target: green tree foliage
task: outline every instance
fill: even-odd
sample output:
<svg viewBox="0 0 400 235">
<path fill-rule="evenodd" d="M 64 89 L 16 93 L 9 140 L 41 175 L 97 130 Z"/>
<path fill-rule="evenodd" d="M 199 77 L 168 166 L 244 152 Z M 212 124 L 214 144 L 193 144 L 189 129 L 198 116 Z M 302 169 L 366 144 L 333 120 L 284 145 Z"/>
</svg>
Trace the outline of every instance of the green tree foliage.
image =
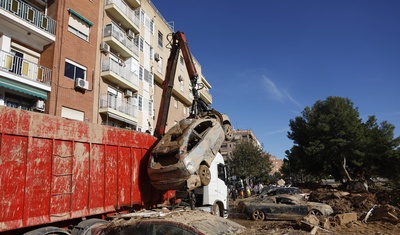
<svg viewBox="0 0 400 235">
<path fill-rule="evenodd" d="M 394 138 L 394 131 L 395 127 L 391 124 L 385 121 L 384 121 L 379 125 L 375 116 L 370 116 L 364 125 L 365 129 L 365 136 L 364 140 L 365 152 L 365 157 L 359 174 L 367 178 L 379 176 L 394 179 L 399 178 L 400 162 L 400 158 L 398 146 L 400 145 L 400 137 Z"/>
<path fill-rule="evenodd" d="M 261 147 L 257 146 L 252 143 L 248 141 L 244 141 L 237 143 L 233 152 L 233 159 L 228 159 L 227 164 L 231 170 L 231 174 L 242 178 L 249 177 L 249 178 L 256 177 L 258 178 L 264 175 L 269 173 L 271 169 L 271 162 L 269 159 L 269 154 L 265 153 Z"/>
<path fill-rule="evenodd" d="M 348 98 L 334 97 L 329 97 L 323 101 L 317 101 L 311 108 L 307 107 L 303 110 L 302 115 L 290 120 L 290 126 L 291 130 L 288 134 L 288 138 L 294 141 L 294 146 L 286 153 L 288 158 L 283 170 L 287 171 L 289 164 L 291 173 L 302 171 L 313 176 L 320 177 L 331 175 L 338 179 L 352 180 L 353 177 L 361 178 L 365 176 L 371 177 L 379 175 L 383 176 L 384 165 L 397 162 L 399 158 L 398 151 L 395 150 L 399 145 L 399 139 L 393 137 L 394 126 L 384 121 L 380 126 L 376 122 L 375 117 L 369 117 L 368 121 L 364 124 L 359 116 L 358 109 L 353 107 L 353 103 Z"/>
</svg>

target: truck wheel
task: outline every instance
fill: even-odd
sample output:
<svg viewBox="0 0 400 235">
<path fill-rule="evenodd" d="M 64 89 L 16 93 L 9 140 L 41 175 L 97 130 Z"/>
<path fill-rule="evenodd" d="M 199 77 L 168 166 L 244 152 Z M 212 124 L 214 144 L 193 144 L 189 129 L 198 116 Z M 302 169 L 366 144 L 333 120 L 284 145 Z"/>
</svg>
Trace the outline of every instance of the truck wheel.
<svg viewBox="0 0 400 235">
<path fill-rule="evenodd" d="M 71 234 L 67 231 L 57 227 L 53 227 L 49 226 L 50 227 L 45 227 L 33 230 L 23 234 L 24 235 L 59 235 L 69 235 Z"/>
<path fill-rule="evenodd" d="M 211 179 L 211 173 L 207 165 L 200 165 L 199 172 L 200 179 L 201 183 L 202 186 L 206 186 L 210 183 Z"/>
<path fill-rule="evenodd" d="M 196 197 L 195 193 L 191 192 L 189 196 L 189 202 L 191 210 L 194 210 L 195 209 L 196 201 Z"/>
<path fill-rule="evenodd" d="M 81 222 L 76 226 L 75 226 L 71 232 L 71 235 L 91 235 L 91 229 L 94 225 L 98 225 L 103 224 L 108 222 L 106 221 L 101 219 L 91 218 L 93 219 L 88 219 Z"/>
<path fill-rule="evenodd" d="M 259 220 L 263 221 L 265 217 L 264 213 L 260 210 L 254 210 L 252 213 L 252 219 L 256 221 Z"/>
<path fill-rule="evenodd" d="M 233 129 L 231 125 L 231 124 L 228 123 L 223 125 L 223 129 L 225 134 L 225 140 L 229 141 L 233 140 L 234 136 Z"/>
<path fill-rule="evenodd" d="M 223 217 L 223 215 L 221 215 L 221 208 L 219 204 L 217 203 L 216 202 L 213 206 L 213 214 L 220 217 Z"/>
</svg>

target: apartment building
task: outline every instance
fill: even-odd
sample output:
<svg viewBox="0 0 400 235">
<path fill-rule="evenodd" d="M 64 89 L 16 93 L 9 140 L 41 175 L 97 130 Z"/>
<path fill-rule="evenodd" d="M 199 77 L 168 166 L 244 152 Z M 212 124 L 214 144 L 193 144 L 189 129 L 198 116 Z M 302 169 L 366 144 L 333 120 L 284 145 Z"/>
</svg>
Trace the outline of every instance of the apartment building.
<svg viewBox="0 0 400 235">
<path fill-rule="evenodd" d="M 275 156 L 270 155 L 269 158 L 272 164 L 271 163 L 271 168 L 270 175 L 272 175 L 277 172 L 279 173 L 280 171 L 281 166 L 282 168 L 283 160 L 281 159 L 277 159 L 277 157 Z"/>
<path fill-rule="evenodd" d="M 224 158 L 224 160 L 234 157 L 233 155 L 233 151 L 237 143 L 243 141 L 250 141 L 256 145 L 261 146 L 260 142 L 258 140 L 252 130 L 234 130 L 234 137 L 232 141 L 227 141 L 225 140 L 222 145 L 220 150 L 221 154 Z"/>
<path fill-rule="evenodd" d="M 35 0 L 28 1 L 16 0 L 1 0 L 0 5 L 0 104 L 12 107 L 45 113 L 71 119 L 142 131 L 153 132 L 162 94 L 161 86 L 164 80 L 166 64 L 169 56 L 168 37 L 174 30 L 152 3 L 147 0 L 109 0 L 99 1 L 85 0 L 77 1 Z M 167 130 L 180 120 L 188 116 L 193 99 L 191 91 L 200 87 L 200 97 L 208 103 L 212 104 L 211 86 L 202 74 L 200 65 L 196 60 L 196 67 L 200 76 L 199 87 L 193 88 L 190 84 L 183 58 L 181 55 L 175 79 L 167 126 Z"/>
</svg>

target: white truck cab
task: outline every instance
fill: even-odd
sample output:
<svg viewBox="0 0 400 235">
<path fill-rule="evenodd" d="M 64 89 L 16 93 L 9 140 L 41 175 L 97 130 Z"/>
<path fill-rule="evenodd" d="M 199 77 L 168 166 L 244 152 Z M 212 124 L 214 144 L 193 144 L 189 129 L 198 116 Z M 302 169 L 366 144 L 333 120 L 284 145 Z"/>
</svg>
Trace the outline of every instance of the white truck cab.
<svg viewBox="0 0 400 235">
<path fill-rule="evenodd" d="M 228 196 L 227 177 L 227 173 L 225 163 L 222 155 L 218 152 L 210 166 L 211 178 L 210 183 L 206 186 L 204 186 L 194 189 L 194 192 L 196 196 L 196 208 L 201 210 L 208 211 L 216 215 L 226 218 L 228 217 Z"/>
</svg>

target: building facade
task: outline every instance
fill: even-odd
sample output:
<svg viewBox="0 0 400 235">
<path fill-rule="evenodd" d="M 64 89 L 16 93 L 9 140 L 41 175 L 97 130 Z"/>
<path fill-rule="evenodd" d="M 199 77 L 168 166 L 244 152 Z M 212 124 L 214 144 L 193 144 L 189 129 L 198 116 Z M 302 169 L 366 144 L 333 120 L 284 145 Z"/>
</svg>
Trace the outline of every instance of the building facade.
<svg viewBox="0 0 400 235">
<path fill-rule="evenodd" d="M 283 161 L 282 159 L 277 159 L 277 157 L 275 156 L 270 155 L 269 158 L 271 162 L 271 168 L 270 175 L 273 175 L 275 173 L 280 173 L 280 168 L 282 167 Z"/>
<path fill-rule="evenodd" d="M 220 150 L 221 154 L 224 158 L 224 160 L 234 157 L 233 155 L 233 151 L 237 143 L 243 141 L 250 141 L 256 145 L 261 146 L 260 142 L 258 140 L 252 130 L 234 130 L 234 137 L 232 141 L 227 141 L 225 140 L 222 145 Z"/>
<path fill-rule="evenodd" d="M 71 119 L 142 131 L 153 132 L 159 109 L 166 66 L 169 55 L 168 37 L 175 30 L 163 17 L 151 1 L 145 0 L 64 1 L 48 0 L 2 0 L 0 4 L 0 105 L 35 111 Z M 193 98 L 191 91 L 196 88 L 191 87 L 183 59 L 182 55 L 177 68 L 167 125 L 167 130 L 180 120 L 188 116 Z M 195 60 L 201 83 L 204 88 L 200 92 L 200 97 L 208 103 L 212 104 L 211 86 L 202 74 L 200 64 Z"/>
</svg>

